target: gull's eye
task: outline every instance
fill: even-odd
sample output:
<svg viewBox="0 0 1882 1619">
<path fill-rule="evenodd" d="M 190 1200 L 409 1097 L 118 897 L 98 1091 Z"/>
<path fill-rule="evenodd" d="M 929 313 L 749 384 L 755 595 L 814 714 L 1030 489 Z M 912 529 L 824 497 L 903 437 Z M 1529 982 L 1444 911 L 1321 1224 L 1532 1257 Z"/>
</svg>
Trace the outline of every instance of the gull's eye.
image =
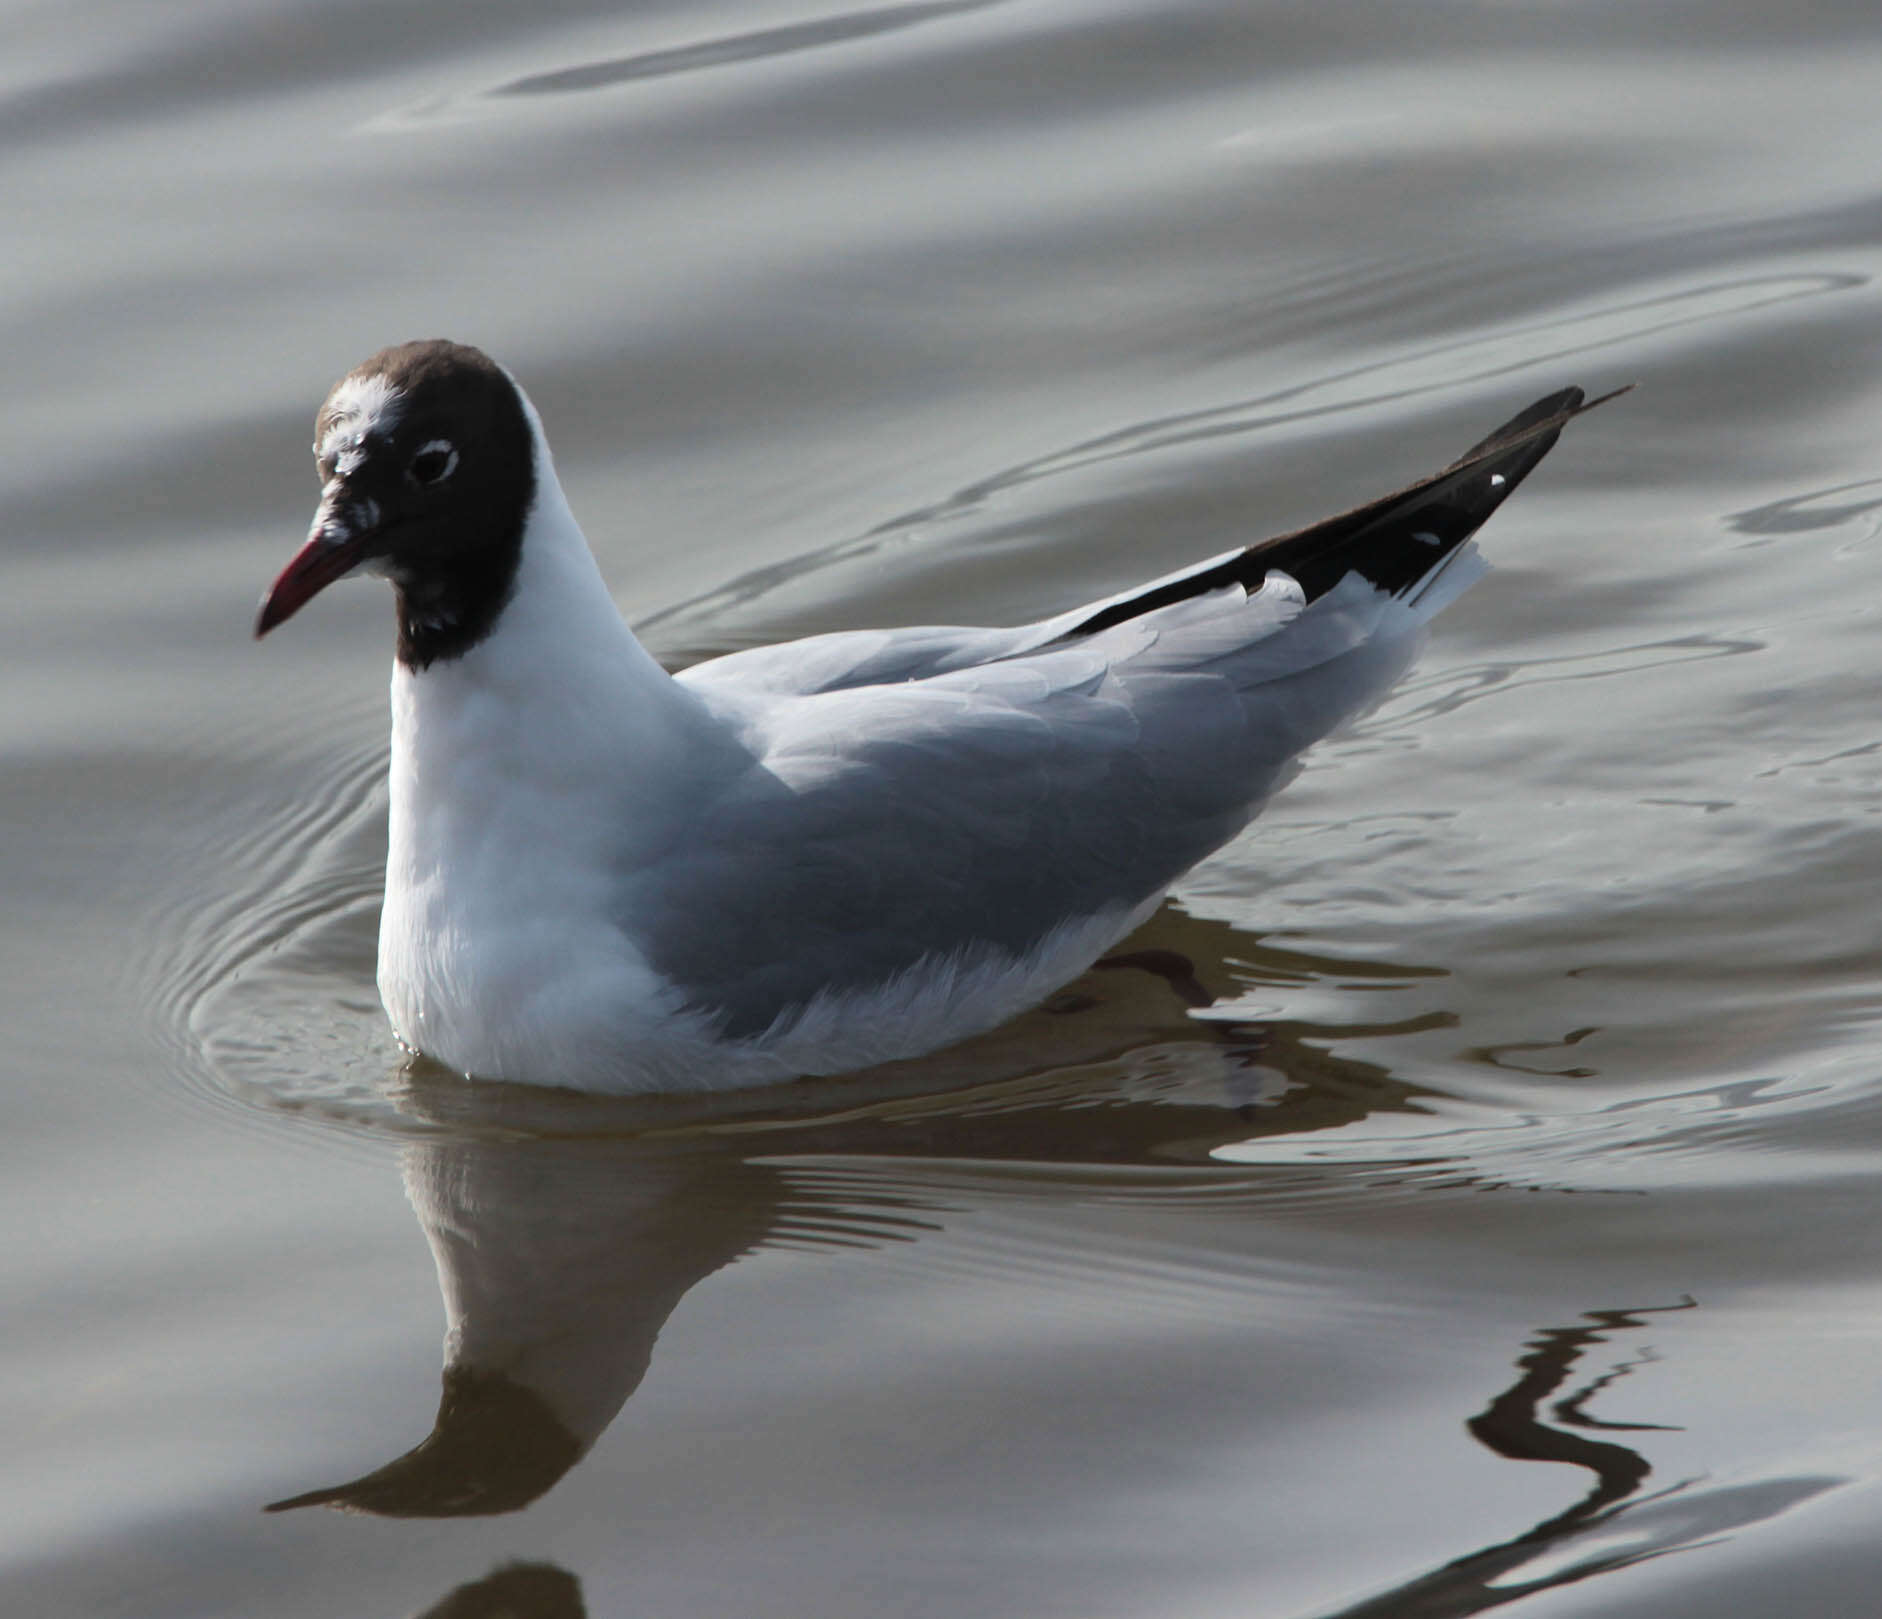
<svg viewBox="0 0 1882 1619">
<path fill-rule="evenodd" d="M 408 469 L 408 475 L 415 484 L 422 486 L 437 485 L 452 475 L 458 463 L 458 453 L 449 441 L 440 439 L 427 442 L 413 458 Z"/>
</svg>

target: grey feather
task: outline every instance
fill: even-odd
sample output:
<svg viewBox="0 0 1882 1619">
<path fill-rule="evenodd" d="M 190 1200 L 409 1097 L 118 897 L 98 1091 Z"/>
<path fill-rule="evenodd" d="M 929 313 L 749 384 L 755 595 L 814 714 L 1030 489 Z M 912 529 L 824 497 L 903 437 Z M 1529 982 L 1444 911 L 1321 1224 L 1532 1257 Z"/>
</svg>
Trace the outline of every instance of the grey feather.
<svg viewBox="0 0 1882 1619">
<path fill-rule="evenodd" d="M 735 1037 L 760 1034 L 819 993 L 869 988 L 932 957 L 988 948 L 1019 959 L 1056 923 L 1139 906 L 1235 834 L 1290 772 L 1298 752 L 1371 699 L 1405 661 L 1372 638 L 1389 599 L 1358 580 L 1353 591 L 1302 616 L 1298 596 L 1281 587 L 1249 599 L 1238 587 L 1181 603 L 1075 643 L 895 685 L 853 685 L 789 700 L 765 711 L 749 766 L 690 823 L 685 854 L 634 876 L 622 898 L 656 966 Z M 1400 644 L 1417 623 L 1403 608 Z"/>
<path fill-rule="evenodd" d="M 1484 571 L 1469 538 L 1554 444 L 1565 422 L 1591 405 L 1573 388 L 1539 401 L 1434 476 L 1311 528 L 1239 549 L 1041 623 L 1005 629 L 941 627 L 836 634 L 732 655 L 688 670 L 681 680 L 742 719 L 748 761 L 703 799 L 680 854 L 624 878 L 621 906 L 656 967 L 732 1038 L 774 1032 L 817 996 L 877 988 L 924 963 L 993 952 L 1017 962 L 1065 921 L 1131 913 L 1236 834 L 1295 771 L 1301 751 L 1378 699 L 1412 659 L 1424 624 Z"/>
</svg>

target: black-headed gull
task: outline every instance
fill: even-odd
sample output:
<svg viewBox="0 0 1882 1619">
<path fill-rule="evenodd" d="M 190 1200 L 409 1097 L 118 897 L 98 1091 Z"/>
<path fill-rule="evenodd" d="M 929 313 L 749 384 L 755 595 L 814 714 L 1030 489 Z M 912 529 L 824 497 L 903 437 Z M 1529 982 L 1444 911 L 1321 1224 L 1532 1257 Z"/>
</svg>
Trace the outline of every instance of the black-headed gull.
<svg viewBox="0 0 1882 1619">
<path fill-rule="evenodd" d="M 1120 595 L 1020 628 L 914 628 L 833 634 L 732 654 L 669 676 L 622 620 L 563 494 L 538 414 L 510 375 L 475 348 L 426 340 L 383 350 L 340 379 L 315 420 L 322 499 L 307 542 L 271 587 L 255 629 L 264 635 L 334 580 L 362 570 L 390 578 L 397 598 L 387 871 L 377 982 L 395 1031 L 405 1045 L 467 1075 L 613 1091 L 732 1087 L 913 1057 L 996 1025 L 1075 977 L 1147 916 L 1177 878 L 1243 828 L 1311 743 L 1376 699 L 1410 661 L 1420 627 L 1483 571 L 1469 538 L 1587 407 L 1578 388 L 1542 398 L 1436 475 L 1312 527 L 1227 553 Z"/>
</svg>

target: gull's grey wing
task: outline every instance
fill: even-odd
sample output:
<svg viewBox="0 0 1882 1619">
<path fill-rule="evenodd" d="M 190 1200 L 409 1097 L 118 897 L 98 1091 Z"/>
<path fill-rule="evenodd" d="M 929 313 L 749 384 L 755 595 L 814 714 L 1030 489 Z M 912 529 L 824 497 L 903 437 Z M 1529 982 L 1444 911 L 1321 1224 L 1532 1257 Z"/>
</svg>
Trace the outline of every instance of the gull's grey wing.
<svg viewBox="0 0 1882 1619">
<path fill-rule="evenodd" d="M 1128 914 L 1233 835 L 1291 771 L 1297 753 L 1371 698 L 1399 669 L 1416 617 L 1400 607 L 1403 635 L 1378 637 L 1388 600 L 1364 583 L 1302 617 L 1298 591 L 1284 579 L 1252 599 L 1237 587 L 1173 606 L 1072 646 L 915 682 L 782 700 L 766 714 L 758 761 L 692 818 L 671 858 L 628 879 L 622 902 L 653 964 L 732 1037 L 762 1034 L 821 993 L 876 988 L 930 958 L 989 953 L 1019 961 L 1064 923 Z"/>
</svg>

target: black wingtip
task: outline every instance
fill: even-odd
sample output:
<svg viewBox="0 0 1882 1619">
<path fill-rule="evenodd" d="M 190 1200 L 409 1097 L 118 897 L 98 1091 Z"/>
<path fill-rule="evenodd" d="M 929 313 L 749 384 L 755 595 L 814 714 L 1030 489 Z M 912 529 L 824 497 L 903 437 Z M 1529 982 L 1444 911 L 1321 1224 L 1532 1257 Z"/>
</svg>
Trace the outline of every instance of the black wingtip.
<svg viewBox="0 0 1882 1619">
<path fill-rule="evenodd" d="M 1398 594 L 1412 588 L 1473 536 L 1554 447 L 1567 422 L 1628 390 L 1631 384 L 1590 400 L 1579 386 L 1564 388 L 1534 401 L 1437 473 L 1389 495 L 1295 533 L 1251 547 L 1240 565 L 1250 581 L 1269 568 L 1278 568 L 1298 580 L 1310 601 L 1332 588 L 1349 572 L 1357 572 L 1380 588 Z"/>
<path fill-rule="evenodd" d="M 1458 471 L 1523 444 L 1558 432 L 1570 421 L 1632 390 L 1637 384 L 1629 383 L 1589 400 L 1581 387 L 1569 387 L 1539 399 L 1474 445 L 1443 470 L 1441 476 Z"/>
<path fill-rule="evenodd" d="M 1380 588 L 1398 594 L 1416 585 L 1470 538 L 1550 451 L 1568 421 L 1631 390 L 1631 383 L 1589 400 L 1580 387 L 1567 387 L 1535 401 L 1438 472 L 1397 491 L 1302 529 L 1254 544 L 1215 567 L 1181 577 L 1105 607 L 1066 633 L 1068 638 L 1092 634 L 1184 598 L 1233 584 L 1257 590 L 1271 568 L 1290 574 L 1311 601 L 1331 589 L 1350 572 L 1358 572 Z"/>
<path fill-rule="evenodd" d="M 1447 472 L 1461 468 L 1558 427 L 1586 408 L 1584 391 L 1578 387 L 1569 387 L 1539 399 L 1469 448 L 1446 468 Z"/>
</svg>

